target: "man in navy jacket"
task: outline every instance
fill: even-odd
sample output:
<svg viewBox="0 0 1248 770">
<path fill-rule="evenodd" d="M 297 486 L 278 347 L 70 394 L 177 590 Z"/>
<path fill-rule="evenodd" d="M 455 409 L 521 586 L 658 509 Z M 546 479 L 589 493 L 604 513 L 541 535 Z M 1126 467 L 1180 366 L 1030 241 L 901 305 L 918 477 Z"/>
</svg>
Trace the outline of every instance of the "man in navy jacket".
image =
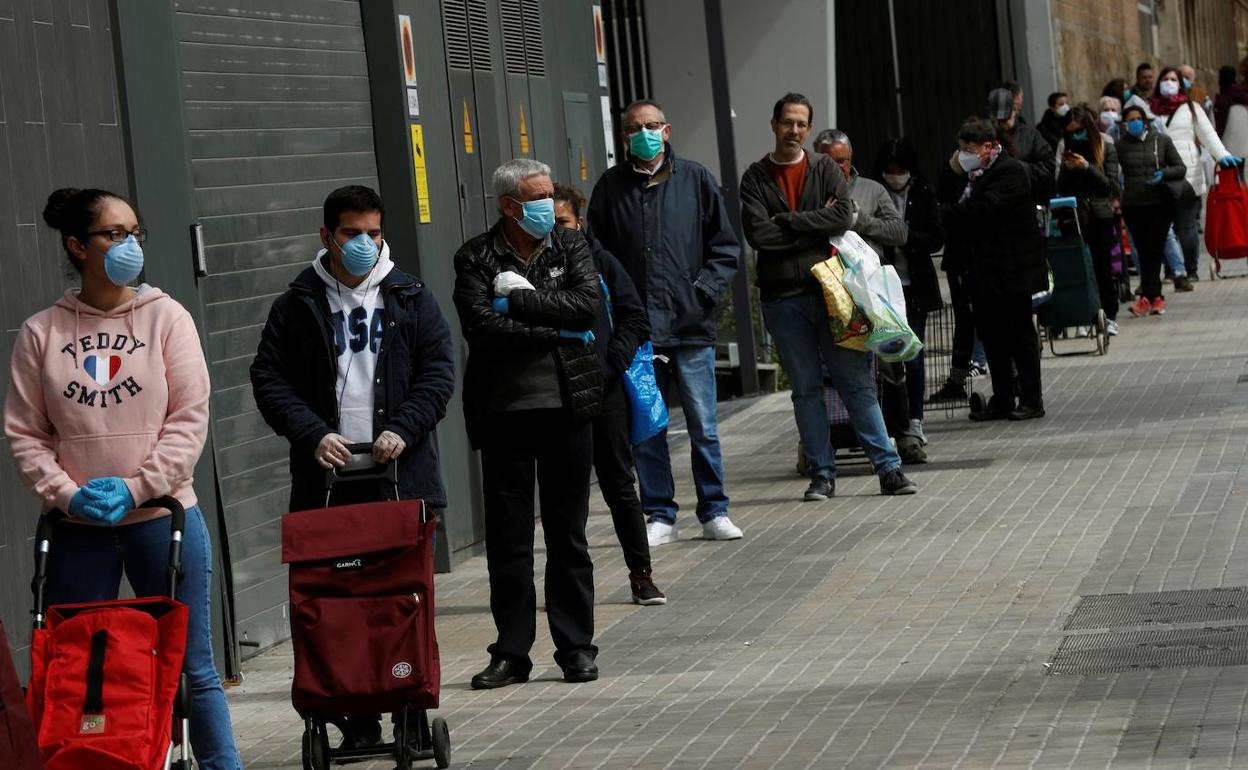
<svg viewBox="0 0 1248 770">
<path fill-rule="evenodd" d="M 677 379 L 690 439 L 693 471 L 698 502 L 696 513 L 706 539 L 725 540 L 741 538 L 741 531 L 730 522 L 717 424 L 715 376 L 716 306 L 736 273 L 740 252 L 717 181 L 702 165 L 675 157 L 670 144 L 671 128 L 657 103 L 645 100 L 632 104 L 623 115 L 623 137 L 628 147 L 627 160 L 604 173 L 594 188 L 588 210 L 589 230 L 624 266 L 645 302 L 656 356 L 656 376 L 665 392 L 669 378 Z M 649 544 L 654 546 L 677 541 L 675 489 L 665 431 L 634 448 L 643 505 L 649 519 L 647 527 Z"/>
</svg>

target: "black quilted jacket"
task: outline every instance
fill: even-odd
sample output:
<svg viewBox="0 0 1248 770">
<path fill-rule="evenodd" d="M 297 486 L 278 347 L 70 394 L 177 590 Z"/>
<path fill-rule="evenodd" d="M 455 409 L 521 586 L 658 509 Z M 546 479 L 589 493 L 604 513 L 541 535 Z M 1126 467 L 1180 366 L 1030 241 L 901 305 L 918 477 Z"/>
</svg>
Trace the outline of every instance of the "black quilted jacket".
<svg viewBox="0 0 1248 770">
<path fill-rule="evenodd" d="M 564 405 L 576 420 L 589 420 L 599 412 L 602 393 L 602 375 L 594 347 L 559 339 L 558 330 L 586 331 L 593 328 L 601 300 L 598 276 L 585 237 L 578 231 L 556 227 L 550 236 L 550 247 L 535 255 L 524 274 L 536 290 L 514 290 L 509 295 L 509 314 L 501 316 L 492 309 L 494 278 L 507 269 L 496 244 L 501 223 L 465 243 L 454 256 L 456 280 L 453 298 L 469 348 L 464 387 L 464 407 L 469 438 L 475 448 L 480 446 L 492 388 L 534 356 L 555 355 Z"/>
</svg>

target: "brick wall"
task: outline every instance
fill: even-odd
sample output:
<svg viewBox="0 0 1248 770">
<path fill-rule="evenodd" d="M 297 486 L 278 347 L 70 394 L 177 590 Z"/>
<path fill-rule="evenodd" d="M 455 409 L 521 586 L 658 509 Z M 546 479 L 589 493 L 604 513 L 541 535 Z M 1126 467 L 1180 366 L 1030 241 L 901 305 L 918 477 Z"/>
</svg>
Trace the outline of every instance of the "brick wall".
<svg viewBox="0 0 1248 770">
<path fill-rule="evenodd" d="M 1136 65 L 1142 61 L 1152 61 L 1155 66 L 1191 63 L 1198 71 L 1197 82 L 1216 92 L 1217 70 L 1221 65 L 1235 62 L 1239 59 L 1243 24 L 1248 23 L 1248 3 L 1243 0 L 1168 0 L 1158 8 L 1157 52 L 1152 51 L 1151 34 L 1141 27 L 1137 0 L 1051 0 L 1058 88 L 1069 93 L 1074 101 L 1094 101 L 1109 80 L 1118 76 L 1133 80 Z"/>
</svg>

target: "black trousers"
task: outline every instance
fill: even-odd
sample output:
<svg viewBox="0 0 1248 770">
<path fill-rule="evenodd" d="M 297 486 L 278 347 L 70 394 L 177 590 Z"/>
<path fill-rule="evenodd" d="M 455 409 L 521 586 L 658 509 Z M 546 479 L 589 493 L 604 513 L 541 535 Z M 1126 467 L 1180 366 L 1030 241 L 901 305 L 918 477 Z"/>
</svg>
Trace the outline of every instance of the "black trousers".
<svg viewBox="0 0 1248 770">
<path fill-rule="evenodd" d="M 586 651 L 595 656 L 598 650 L 593 644 L 593 570 L 586 539 L 591 461 L 593 448 L 591 423 L 573 421 L 564 410 L 529 410 L 492 415 L 487 435 L 483 437 L 482 456 L 487 560 L 490 588 L 490 606 L 499 637 L 489 648 L 490 655 L 530 665 L 529 653 L 536 636 L 536 593 L 534 584 L 535 482 L 538 490 L 546 551 L 545 594 L 548 623 L 556 649 L 555 660 L 561 664 L 573 652 Z"/>
<path fill-rule="evenodd" d="M 1164 259 L 1164 251 L 1166 239 L 1173 220 L 1173 215 L 1169 206 L 1145 206 L 1124 209 L 1123 214 L 1136 249 L 1136 254 L 1142 296 L 1151 300 L 1162 297 L 1160 272 Z"/>
<path fill-rule="evenodd" d="M 971 303 L 964 286 L 962 276 L 951 272 L 948 276 L 951 303 L 954 310 L 954 327 L 952 343 L 951 368 L 965 372 L 969 369 L 975 345 L 976 328 Z"/>
<path fill-rule="evenodd" d="M 1118 239 L 1114 219 L 1090 219 L 1085 236 L 1092 259 L 1101 306 L 1109 320 L 1116 320 L 1119 307 L 1117 284 L 1112 271 L 1112 250 Z"/>
<path fill-rule="evenodd" d="M 1025 293 L 974 298 L 973 305 L 976 328 L 985 349 L 994 393 L 989 407 L 995 410 L 1012 410 L 1015 404 L 1014 376 L 1017 372 L 1020 402 L 1025 406 L 1042 407 L 1040 352 L 1037 335 L 1032 322 L 1031 296 Z"/>
<path fill-rule="evenodd" d="M 651 561 L 646 531 L 646 518 L 637 493 L 635 484 L 634 463 L 629 431 L 629 406 L 623 386 L 617 382 L 605 387 L 602 405 L 602 412 L 593 422 L 593 465 L 602 495 L 611 513 L 615 532 L 631 575 L 651 575 Z"/>
</svg>

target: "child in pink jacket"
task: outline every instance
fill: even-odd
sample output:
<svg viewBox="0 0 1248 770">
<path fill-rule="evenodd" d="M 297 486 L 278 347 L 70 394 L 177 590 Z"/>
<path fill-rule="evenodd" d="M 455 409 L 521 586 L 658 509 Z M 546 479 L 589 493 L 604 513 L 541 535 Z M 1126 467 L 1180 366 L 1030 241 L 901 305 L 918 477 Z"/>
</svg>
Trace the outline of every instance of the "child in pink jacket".
<svg viewBox="0 0 1248 770">
<path fill-rule="evenodd" d="M 5 402 L 4 427 L 22 479 L 46 511 L 57 509 L 69 515 L 55 526 L 48 564 L 46 593 L 50 604 L 116 599 L 123 570 L 138 596 L 163 594 L 170 536 L 166 509 L 141 507 L 144 502 L 170 494 L 182 502 L 187 512 L 183 554 L 185 576 L 177 595 L 190 609 L 185 668 L 192 688 L 192 745 L 201 769 L 241 769 L 222 685 L 213 663 L 210 624 L 211 543 L 192 485 L 192 471 L 203 449 L 208 429 L 209 375 L 193 319 L 177 301 L 147 283 L 131 288 L 144 267 L 141 243 L 146 236 L 131 205 L 109 191 L 63 189 L 52 193 L 42 216 L 59 233 L 71 263 L 81 276 L 81 285 L 23 323 L 13 351 L 11 385 Z"/>
</svg>

